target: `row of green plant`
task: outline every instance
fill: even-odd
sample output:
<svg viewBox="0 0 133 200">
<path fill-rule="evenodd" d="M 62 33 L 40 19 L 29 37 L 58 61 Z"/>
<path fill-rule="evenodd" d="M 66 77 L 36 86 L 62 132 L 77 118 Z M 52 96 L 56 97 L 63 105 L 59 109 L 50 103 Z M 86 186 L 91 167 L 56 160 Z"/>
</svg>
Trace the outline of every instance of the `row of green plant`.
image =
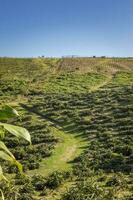
<svg viewBox="0 0 133 200">
<path fill-rule="evenodd" d="M 32 200 L 37 198 L 37 194 L 38 192 L 41 200 L 41 196 L 44 199 L 47 195 L 51 191 L 57 188 L 63 184 L 66 180 L 70 180 L 71 178 L 71 172 L 64 172 L 54 171 L 54 172 L 47 177 L 46 177 L 39 175 L 35 175 L 31 177 L 27 176 L 24 174 L 17 173 L 13 180 L 9 182 L 5 182 L 5 180 L 1 181 L 0 183 L 0 187 L 3 188 L 3 192 L 4 194 L 6 199 L 15 200 Z"/>
<path fill-rule="evenodd" d="M 7 106 L 1 108 L 0 113 L 0 149 L 0 185 L 2 180 L 8 182 L 8 180 L 5 176 L 3 172 L 2 160 L 3 160 L 9 164 L 10 163 L 11 165 L 15 165 L 21 174 L 23 173 L 22 165 L 18 162 L 12 153 L 8 148 L 3 141 L 3 137 L 4 139 L 8 132 L 9 133 L 14 136 L 15 136 L 20 139 L 22 138 L 26 140 L 31 144 L 31 138 L 29 133 L 26 129 L 19 126 L 15 126 L 11 124 L 6 123 L 7 120 L 14 117 L 19 116 L 18 112 L 11 107 Z M 6 199 L 5 198 L 5 195 L 3 187 L 1 185 L 0 189 L 2 200 Z M 5 183 L 2 185 L 4 186 L 7 184 Z"/>
<path fill-rule="evenodd" d="M 97 195 L 102 199 L 102 197 L 106 199 L 110 192 L 115 197 L 110 197 L 110 199 L 116 198 L 123 199 L 130 199 L 132 187 L 131 175 L 133 171 L 132 165 L 133 161 L 133 139 L 132 135 L 133 131 L 132 129 L 133 125 L 132 120 L 133 115 L 132 92 L 132 86 L 129 85 L 121 87 L 118 87 L 114 85 L 111 88 L 109 84 L 109 87 L 103 87 L 101 91 L 100 90 L 92 93 L 86 94 L 74 94 L 70 95 L 60 94 L 45 94 L 39 97 L 39 100 L 36 98 L 31 99 L 33 106 L 34 111 L 38 113 L 49 120 L 63 127 L 63 130 L 74 134 L 79 132 L 83 139 L 88 140 L 88 146 L 83 154 L 79 158 L 75 159 L 75 161 L 73 173 L 73 177 L 78 177 L 78 180 L 76 182 L 76 186 L 66 194 L 64 198 L 72 199 L 72 193 L 74 194 L 73 199 L 87 198 L 82 196 L 85 190 L 78 194 L 78 182 L 82 182 L 85 178 L 87 182 L 90 176 L 90 170 L 93 171 L 93 176 L 95 176 L 102 171 L 102 175 L 97 179 L 101 180 L 100 191 L 103 190 L 103 193 Z M 116 187 L 112 184 L 107 183 L 110 177 L 114 178 L 114 176 L 120 173 L 122 177 L 122 181 L 127 183 L 127 187 L 123 188 L 118 187 L 118 191 L 114 191 L 113 187 Z M 122 191 L 122 190 L 128 193 L 121 197 L 118 196 Z M 95 180 L 95 184 L 99 186 L 97 180 Z M 107 178 L 102 180 L 102 176 Z M 98 198 L 94 194 L 94 199 Z M 102 196 L 104 192 L 106 197 Z M 88 192 L 85 194 L 89 196 Z M 93 195 L 93 191 L 90 195 Z M 105 192 L 107 189 L 107 194 Z"/>
<path fill-rule="evenodd" d="M 71 173 L 65 172 L 54 172 L 48 177 L 37 176 L 29 177 L 21 175 L 15 165 L 9 165 L 6 160 L 1 162 L 1 166 L 4 168 L 4 172 L 12 173 L 16 172 L 17 174 L 12 182 L 8 182 L 2 181 L 0 186 L 3 190 L 5 198 L 13 200 L 20 199 L 37 199 L 40 194 L 43 199 L 50 193 L 68 181 L 76 183 L 62 196 L 63 200 L 70 200 L 77 199 L 81 200 L 88 199 L 110 199 L 131 200 L 133 187 L 132 177 L 133 167 L 133 148 L 132 126 L 133 109 L 132 96 L 132 74 L 130 73 L 132 65 L 132 59 L 91 59 L 87 58 L 71 59 L 14 59 L 0 58 L 0 93 L 1 97 L 0 102 L 24 102 L 18 106 L 17 110 L 24 113 L 20 120 L 14 120 L 10 119 L 5 122 L 28 128 L 31 134 L 32 146 L 31 146 L 23 140 L 13 137 L 6 133 L 6 137 L 1 136 L 1 141 L 5 144 L 15 157 L 23 166 L 24 171 L 38 169 L 41 161 L 52 154 L 54 147 L 59 140 L 54 137 L 49 125 L 46 121 L 50 121 L 56 125 L 60 125 L 66 134 L 70 133 L 77 134 L 89 143 L 83 154 L 74 160 L 73 165 L 73 170 Z M 99 90 L 91 92 L 91 89 L 95 89 L 100 86 Z M 108 85 L 103 86 L 106 82 L 109 82 Z"/>
</svg>

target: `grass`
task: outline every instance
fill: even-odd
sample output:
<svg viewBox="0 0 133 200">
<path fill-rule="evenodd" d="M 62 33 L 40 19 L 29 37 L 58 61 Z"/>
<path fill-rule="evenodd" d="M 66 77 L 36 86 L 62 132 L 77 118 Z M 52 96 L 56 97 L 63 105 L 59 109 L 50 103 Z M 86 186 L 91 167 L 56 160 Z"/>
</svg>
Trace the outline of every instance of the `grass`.
<svg viewBox="0 0 133 200">
<path fill-rule="evenodd" d="M 133 85 L 133 74 L 131 73 L 124 72 L 120 72 L 118 73 L 114 76 L 114 77 L 112 81 L 112 83 L 120 86 L 129 85 Z"/>
<path fill-rule="evenodd" d="M 45 92 L 68 93 L 83 93 L 92 91 L 95 87 L 95 89 L 101 86 L 106 82 L 107 82 L 108 78 L 108 77 L 101 74 L 99 74 L 89 73 L 84 75 L 80 74 L 73 74 L 69 73 L 71 74 L 64 74 L 57 76 L 52 76 L 47 83 L 44 84 L 44 90 Z"/>
<path fill-rule="evenodd" d="M 39 170 L 35 170 L 29 171 L 30 176 L 31 175 L 36 173 L 44 176 L 48 176 L 50 174 L 55 171 L 65 171 L 70 170 L 72 169 L 72 165 L 71 161 L 80 155 L 87 144 L 77 133 L 76 135 L 69 133 L 70 134 L 66 134 L 63 130 L 60 130 L 52 126 L 50 129 L 54 136 L 59 139 L 59 141 L 55 147 L 55 148 L 52 155 L 41 162 Z"/>
</svg>

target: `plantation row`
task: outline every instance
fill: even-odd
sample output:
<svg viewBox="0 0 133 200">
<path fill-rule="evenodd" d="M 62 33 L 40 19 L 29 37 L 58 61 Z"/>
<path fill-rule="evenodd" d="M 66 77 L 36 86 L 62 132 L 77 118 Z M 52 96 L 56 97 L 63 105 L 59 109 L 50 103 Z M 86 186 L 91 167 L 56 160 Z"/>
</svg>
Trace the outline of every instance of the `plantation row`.
<svg viewBox="0 0 133 200">
<path fill-rule="evenodd" d="M 13 105 L 21 115 L 20 119 L 9 120 L 9 123 L 22 126 L 28 129 L 31 135 L 32 142 L 31 146 L 23 140 L 19 140 L 15 138 L 11 138 L 7 133 L 5 139 L 2 139 L 14 155 L 18 161 L 23 164 L 24 172 L 29 175 L 20 176 L 16 167 L 7 165 L 7 163 L 0 160 L 5 172 L 7 172 L 9 177 L 15 178 L 10 183 L 6 182 L 0 182 L 0 186 L 3 190 L 5 195 L 5 199 L 16 200 L 42 200 L 46 199 L 77 200 L 115 200 L 129 200 L 133 199 L 132 193 L 133 189 L 133 97 L 133 92 L 132 59 L 86 58 L 42 59 L 16 59 L 0 58 L 0 104 L 6 104 Z M 47 159 L 52 157 L 58 145 L 63 144 L 53 131 L 53 126 L 60 135 L 59 129 L 65 134 L 73 136 L 81 141 L 85 142 L 85 147 L 80 147 L 83 153 L 70 162 L 72 167 L 70 171 L 63 170 L 54 170 L 48 175 L 39 175 L 40 166 L 44 165 L 44 171 Z M 62 153 L 61 159 L 65 157 Z M 18 173 L 15 176 L 14 172 Z"/>
<path fill-rule="evenodd" d="M 20 140 L 17 138 L 13 138 L 9 135 L 4 139 L 3 140 L 5 143 L 10 149 L 16 158 L 18 160 L 23 164 L 24 170 L 29 170 L 38 169 L 40 164 L 41 160 L 51 155 L 53 149 L 58 140 L 55 138 L 48 125 L 46 122 L 41 120 L 36 117 L 25 112 L 23 112 L 23 113 L 20 120 L 14 121 L 13 122 L 14 124 L 25 127 L 30 131 L 32 141 L 32 145 L 30 147 L 24 140 Z M 5 168 L 5 172 L 11 173 L 16 172 L 17 168 L 14 166 L 10 166 L 10 168 L 9 165 Z"/>
<path fill-rule="evenodd" d="M 112 88 L 104 87 L 100 90 L 92 93 L 84 94 L 63 95 L 57 94 L 53 95 L 47 94 L 36 99 L 32 99 L 33 106 L 33 110 L 53 122 L 61 126 L 65 132 L 69 133 L 70 132 L 74 134 L 78 133 L 86 140 L 88 140 L 88 146 L 83 154 L 78 158 L 75 161 L 73 172 L 73 176 L 77 176 L 77 185 L 63 197 L 71 200 L 73 194 L 73 199 L 80 199 L 84 192 L 84 188 L 93 183 L 98 184 L 100 188 L 102 187 L 103 192 L 97 191 L 95 187 L 93 188 L 97 194 L 96 200 L 103 197 L 106 199 L 109 194 L 113 196 L 109 198 L 120 198 L 119 195 L 122 191 L 128 191 L 127 196 L 130 196 L 133 188 L 133 181 L 132 183 L 131 178 L 133 171 L 133 120 L 132 122 L 133 114 L 133 104 L 132 100 L 133 94 L 133 90 L 132 86 L 128 86 L 118 87 L 114 85 Z M 92 183 L 88 183 L 89 177 L 93 177 Z M 82 181 L 86 180 L 87 182 L 85 186 Z M 107 188 L 105 198 L 103 194 Z M 128 198 L 124 195 L 123 199 Z M 76 189 L 80 187 L 80 190 Z M 86 199 L 85 195 L 84 199 Z"/>
<path fill-rule="evenodd" d="M 15 200 L 15 199 L 20 200 L 44 200 L 47 195 L 52 191 L 56 189 L 62 184 L 66 181 L 71 181 L 72 174 L 70 173 L 72 172 L 63 172 L 55 171 L 52 173 L 47 177 L 46 177 L 39 175 L 33 175 L 32 177 L 18 174 L 14 177 L 14 181 L 10 181 L 10 183 L 5 182 L 7 181 L 2 181 L 0 184 L 0 188 L 2 188 L 6 199 Z"/>
</svg>

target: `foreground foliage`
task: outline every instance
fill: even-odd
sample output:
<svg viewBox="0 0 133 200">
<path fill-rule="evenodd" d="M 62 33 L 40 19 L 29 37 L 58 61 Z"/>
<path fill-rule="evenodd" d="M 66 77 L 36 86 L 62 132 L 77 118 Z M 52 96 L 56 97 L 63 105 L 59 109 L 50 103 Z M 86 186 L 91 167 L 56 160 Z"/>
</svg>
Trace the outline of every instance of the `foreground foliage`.
<svg viewBox="0 0 133 200">
<path fill-rule="evenodd" d="M 30 144 L 31 142 L 31 140 L 29 132 L 24 128 L 20 127 L 5 123 L 1 122 L 0 123 L 0 135 L 1 139 L 3 139 L 5 137 L 6 131 L 7 131 L 13 135 L 19 138 L 23 138 L 29 142 Z M 6 146 L 3 141 L 1 140 L 0 141 L 0 159 L 2 159 L 9 162 L 13 165 L 16 165 L 18 168 L 20 173 L 22 173 L 22 165 L 16 160 L 14 156 Z M 0 120 L 6 120 L 13 117 L 18 116 L 18 115 L 17 111 L 12 108 L 8 106 L 5 106 L 4 108 L 0 110 Z M 3 171 L 1 165 L 0 166 L 0 181 L 4 179 L 5 180 L 7 181 L 6 177 L 3 175 Z M 4 199 L 3 189 L 2 191 L 1 189 L 2 199 Z"/>
</svg>

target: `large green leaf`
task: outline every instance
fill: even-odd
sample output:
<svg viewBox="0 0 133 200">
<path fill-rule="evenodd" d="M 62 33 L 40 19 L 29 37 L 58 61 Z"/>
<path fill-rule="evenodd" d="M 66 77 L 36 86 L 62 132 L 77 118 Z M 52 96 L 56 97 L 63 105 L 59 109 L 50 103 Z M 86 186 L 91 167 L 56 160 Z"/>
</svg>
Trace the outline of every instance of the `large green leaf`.
<svg viewBox="0 0 133 200">
<path fill-rule="evenodd" d="M 14 160 L 15 158 L 13 155 L 2 141 L 0 141 L 0 150 L 4 150 L 7 154 L 9 154 Z"/>
<path fill-rule="evenodd" d="M 14 158 L 5 152 L 4 151 L 0 151 L 0 159 L 2 159 L 7 161 L 11 163 L 12 164 L 16 165 L 18 168 L 21 174 L 22 172 L 22 165 Z"/>
<path fill-rule="evenodd" d="M 8 181 L 4 175 L 3 176 L 3 171 L 1 165 L 0 168 L 0 181 L 3 179 L 7 181 Z"/>
<path fill-rule="evenodd" d="M 5 131 L 1 126 L 0 128 L 0 139 L 4 139 L 5 135 Z"/>
<path fill-rule="evenodd" d="M 4 123 L 0 123 L 0 126 L 2 126 L 8 131 L 12 134 L 18 137 L 24 138 L 26 140 L 31 143 L 31 137 L 29 133 L 26 129 L 21 127 L 8 124 Z"/>
<path fill-rule="evenodd" d="M 6 120 L 10 118 L 12 118 L 16 116 L 19 116 L 18 112 L 14 109 L 11 107 L 7 105 L 2 109 L 0 111 L 0 120 Z"/>
<path fill-rule="evenodd" d="M 0 189 L 1 196 L 2 200 L 5 200 L 4 195 L 2 190 Z"/>
<path fill-rule="evenodd" d="M 0 182 L 3 178 L 3 171 L 1 165 L 0 168 Z"/>
<path fill-rule="evenodd" d="M 0 176 L 3 175 L 2 167 L 0 165 Z"/>
<path fill-rule="evenodd" d="M 15 158 L 11 157 L 10 155 L 5 152 L 1 150 L 0 151 L 0 158 L 7 161 L 12 162 L 10 163 L 15 164 L 16 161 Z"/>
</svg>

